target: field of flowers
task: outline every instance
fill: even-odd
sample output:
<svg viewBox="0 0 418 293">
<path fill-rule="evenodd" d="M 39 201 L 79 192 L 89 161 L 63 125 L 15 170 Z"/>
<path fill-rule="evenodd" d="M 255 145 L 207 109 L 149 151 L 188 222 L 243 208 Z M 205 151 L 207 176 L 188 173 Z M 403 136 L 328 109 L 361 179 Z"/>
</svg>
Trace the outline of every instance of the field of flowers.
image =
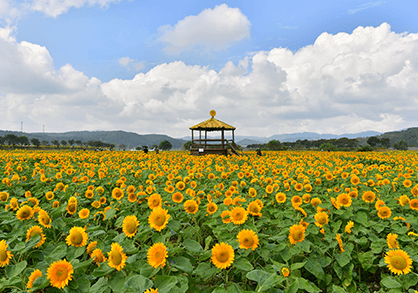
<svg viewBox="0 0 418 293">
<path fill-rule="evenodd" d="M 2 174 L 0 189 L 0 292 L 40 291 L 50 292 L 215 292 L 417 292 L 418 196 L 417 168 L 418 156 L 416 152 L 372 152 L 366 153 L 344 152 L 267 152 L 260 157 L 253 153 L 242 156 L 191 156 L 185 152 L 164 152 L 159 154 L 135 152 L 47 151 L 0 151 L 0 167 Z"/>
</svg>

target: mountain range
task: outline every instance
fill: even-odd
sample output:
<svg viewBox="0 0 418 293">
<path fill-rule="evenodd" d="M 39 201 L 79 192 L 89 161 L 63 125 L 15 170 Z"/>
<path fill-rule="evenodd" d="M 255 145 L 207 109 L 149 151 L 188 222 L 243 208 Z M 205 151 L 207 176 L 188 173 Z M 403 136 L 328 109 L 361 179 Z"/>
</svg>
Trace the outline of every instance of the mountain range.
<svg viewBox="0 0 418 293">
<path fill-rule="evenodd" d="M 168 140 L 172 145 L 172 149 L 183 149 L 183 144 L 192 139 L 188 136 L 181 138 L 174 138 L 167 135 L 159 134 L 138 134 L 133 132 L 117 131 L 75 131 L 59 133 L 46 133 L 42 132 L 34 133 L 29 133 L 13 131 L 0 130 L 0 136 L 4 136 L 8 134 L 14 134 L 18 136 L 26 135 L 29 139 L 36 138 L 42 141 L 46 140 L 50 142 L 55 139 L 60 140 L 81 140 L 82 142 L 95 141 L 100 141 L 117 145 L 125 145 L 128 150 L 140 146 L 146 146 L 151 147 L 154 145 L 159 145 L 161 141 Z M 279 134 L 267 137 L 249 136 L 235 136 L 235 142 L 244 147 L 251 144 L 255 144 L 266 143 L 272 140 L 277 140 L 281 142 L 294 142 L 298 140 L 302 140 L 337 139 L 343 137 L 358 139 L 361 145 L 366 143 L 368 137 L 375 136 L 379 138 L 390 138 L 391 144 L 402 140 L 406 141 L 409 146 L 418 146 L 418 127 L 397 131 L 382 133 L 374 131 L 369 131 L 356 133 L 336 135 L 337 134 L 320 134 L 313 132 L 306 132 L 287 134 Z"/>
</svg>

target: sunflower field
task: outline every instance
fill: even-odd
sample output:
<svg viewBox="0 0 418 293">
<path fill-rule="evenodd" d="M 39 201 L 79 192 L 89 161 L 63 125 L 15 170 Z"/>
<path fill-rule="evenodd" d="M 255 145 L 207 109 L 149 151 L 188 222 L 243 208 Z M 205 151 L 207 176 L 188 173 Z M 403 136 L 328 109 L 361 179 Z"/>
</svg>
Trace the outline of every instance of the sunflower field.
<svg viewBox="0 0 418 293">
<path fill-rule="evenodd" d="M 418 292 L 418 177 L 418 153 L 397 151 L 368 153 L 301 151 L 267 152 L 261 157 L 250 151 L 243 156 L 191 156 L 185 152 L 143 153 L 139 152 L 45 151 L 0 151 L 0 169 L 2 173 L 0 188 L 0 292 L 147 292 L 358 292 Z"/>
</svg>

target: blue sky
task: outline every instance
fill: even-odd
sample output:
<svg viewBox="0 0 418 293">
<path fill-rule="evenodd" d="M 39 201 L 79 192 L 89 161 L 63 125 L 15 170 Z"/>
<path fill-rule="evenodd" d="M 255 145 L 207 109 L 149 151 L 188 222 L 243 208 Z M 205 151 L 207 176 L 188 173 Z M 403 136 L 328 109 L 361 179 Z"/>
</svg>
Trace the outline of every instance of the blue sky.
<svg viewBox="0 0 418 293">
<path fill-rule="evenodd" d="M 268 135 L 307 131 L 337 134 L 370 130 L 385 132 L 414 126 L 418 123 L 414 112 L 418 105 L 417 91 L 413 81 L 417 80 L 417 43 L 418 23 L 416 19 L 417 1 L 227 1 L 186 1 L 48 0 L 20 1 L 0 0 L 0 62 L 0 79 L 0 100 L 5 106 L 0 114 L 8 120 L 1 123 L 1 129 L 19 130 L 22 121 L 27 132 L 41 131 L 45 124 L 47 131 L 94 130 L 123 130 L 143 133 L 162 133 L 177 137 L 189 135 L 188 127 L 208 118 L 210 109 L 217 109 L 217 118 L 235 126 L 239 135 Z"/>
</svg>

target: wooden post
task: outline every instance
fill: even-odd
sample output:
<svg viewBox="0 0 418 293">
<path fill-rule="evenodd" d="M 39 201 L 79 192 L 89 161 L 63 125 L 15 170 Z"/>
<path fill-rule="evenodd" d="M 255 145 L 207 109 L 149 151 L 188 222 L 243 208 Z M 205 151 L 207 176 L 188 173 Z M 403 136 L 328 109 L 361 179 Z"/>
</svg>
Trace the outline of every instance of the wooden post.
<svg viewBox="0 0 418 293">
<path fill-rule="evenodd" d="M 224 150 L 225 149 L 224 142 L 224 129 L 222 129 L 222 138 L 221 136 L 222 144 L 222 149 Z"/>
</svg>

